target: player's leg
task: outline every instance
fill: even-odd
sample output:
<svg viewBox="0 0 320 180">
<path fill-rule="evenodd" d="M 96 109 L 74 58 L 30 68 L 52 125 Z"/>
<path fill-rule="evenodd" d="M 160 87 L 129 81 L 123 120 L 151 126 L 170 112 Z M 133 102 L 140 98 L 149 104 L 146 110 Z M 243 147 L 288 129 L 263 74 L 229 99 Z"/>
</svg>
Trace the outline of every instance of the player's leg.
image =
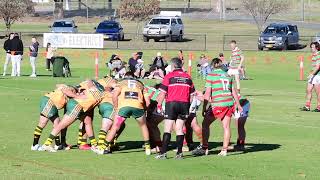
<svg viewBox="0 0 320 180">
<path fill-rule="evenodd" d="M 217 155 L 222 156 L 226 156 L 227 154 L 228 147 L 230 142 L 231 134 L 230 125 L 232 113 L 231 114 L 229 113 L 231 110 L 227 110 L 230 111 L 224 116 L 222 120 L 222 125 L 224 133 L 223 140 L 223 146 L 221 152 Z"/>
<path fill-rule="evenodd" d="M 187 144 L 188 148 L 189 146 L 190 148 L 193 143 L 193 131 L 191 125 L 191 124 L 195 116 L 195 115 L 193 112 L 187 119 L 185 123 L 185 140 Z M 186 147 L 185 149 L 184 147 L 183 149 L 187 151 Z"/>
<path fill-rule="evenodd" d="M 137 117 L 136 119 L 141 130 L 144 141 L 144 143 L 145 151 L 146 155 L 150 155 L 151 153 L 151 149 L 150 142 L 149 133 L 146 122 L 146 117 L 144 113 L 141 117 Z"/>
<path fill-rule="evenodd" d="M 238 93 L 240 93 L 240 77 L 239 72 L 237 73 L 235 73 L 234 78 L 235 76 L 236 86 Z"/>
<path fill-rule="evenodd" d="M 175 124 L 176 124 L 175 128 L 176 132 L 176 139 L 177 149 L 177 153 L 176 157 L 177 159 L 181 159 L 182 157 L 182 150 L 184 138 L 184 134 L 183 129 L 185 122 L 185 120 L 179 119 L 177 119 Z"/>
<path fill-rule="evenodd" d="M 95 138 L 93 128 L 93 123 L 92 125 L 93 119 L 94 109 L 91 110 L 85 113 L 85 115 L 83 121 L 85 125 L 85 127 L 86 133 L 89 139 L 91 147 L 93 147 L 97 146 L 98 143 L 97 142 Z"/>
<path fill-rule="evenodd" d="M 312 91 L 314 87 L 314 85 L 310 83 L 310 79 L 308 84 L 307 82 L 306 95 L 306 102 L 305 106 L 300 109 L 303 111 L 310 111 L 311 103 L 312 95 Z M 312 79 L 311 80 L 312 82 Z"/>
<path fill-rule="evenodd" d="M 79 126 L 78 135 L 78 139 L 77 144 L 79 148 L 87 143 L 86 138 L 83 137 L 86 132 L 85 131 L 85 127 L 83 123 L 84 122 L 80 122 Z"/>
<path fill-rule="evenodd" d="M 39 121 L 37 126 L 34 131 L 33 145 L 31 146 L 31 150 L 35 150 L 34 151 L 38 150 L 40 146 L 39 144 L 39 140 L 41 136 L 43 128 L 46 126 L 49 120 L 48 118 L 42 115 L 40 115 Z"/>
<path fill-rule="evenodd" d="M 147 117 L 147 125 L 149 133 L 150 139 L 150 143 L 152 148 L 155 148 L 155 152 L 159 152 L 160 149 L 162 145 L 161 137 L 161 133 L 159 127 L 158 128 L 159 123 L 161 123 L 164 119 L 164 117 L 163 116 L 153 115 L 149 114 Z"/>
<path fill-rule="evenodd" d="M 315 112 L 320 112 L 320 83 L 319 85 L 320 82 L 318 82 L 314 85 L 315 93 L 316 91 L 317 101 L 317 107 L 312 111 Z M 317 81 L 320 81 L 320 76 L 317 75 Z"/>
<path fill-rule="evenodd" d="M 194 116 L 194 117 L 191 123 L 191 127 L 195 133 L 195 136 L 196 134 L 198 141 L 199 139 L 200 144 L 202 144 L 202 129 L 198 123 L 197 120 L 197 116 Z"/>
<path fill-rule="evenodd" d="M 210 130 L 210 126 L 215 120 L 215 118 L 212 113 L 211 106 L 207 111 L 202 123 L 202 144 L 201 144 L 194 150 L 192 152 L 193 155 L 198 156 L 206 155 L 208 154 L 209 144 Z"/>
<path fill-rule="evenodd" d="M 45 150 L 51 152 L 55 152 L 51 145 L 56 136 L 61 132 L 61 130 L 67 127 L 74 122 L 79 115 L 82 111 L 82 107 L 75 101 L 76 100 L 70 99 L 66 107 L 67 111 L 63 118 L 58 124 L 58 125 L 54 127 L 50 134 L 50 135 L 45 142 L 45 144 L 41 147 Z"/>
<path fill-rule="evenodd" d="M 101 146 L 105 146 L 106 142 L 106 139 L 107 133 L 111 127 L 113 123 L 113 121 L 111 119 L 107 118 L 103 118 L 102 121 L 101 129 L 100 129 L 98 137 L 99 141 L 98 139 L 98 144 L 99 148 L 102 147 L 102 148 L 106 148 L 107 147 L 103 147 Z"/>
</svg>

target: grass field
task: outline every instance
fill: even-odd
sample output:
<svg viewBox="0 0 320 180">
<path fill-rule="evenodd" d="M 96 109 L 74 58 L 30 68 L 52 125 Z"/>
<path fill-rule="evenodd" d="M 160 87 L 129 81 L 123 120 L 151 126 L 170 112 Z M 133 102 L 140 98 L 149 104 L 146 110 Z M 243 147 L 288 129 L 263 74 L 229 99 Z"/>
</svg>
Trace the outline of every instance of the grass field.
<svg viewBox="0 0 320 180">
<path fill-rule="evenodd" d="M 192 157 L 189 153 L 185 153 L 186 157 L 183 161 L 177 161 L 172 158 L 165 161 L 155 160 L 153 155 L 148 157 L 144 155 L 143 149 L 139 148 L 142 139 L 138 127 L 132 118 L 127 121 L 127 128 L 119 140 L 122 145 L 126 145 L 125 149 L 111 155 L 99 156 L 93 153 L 74 150 L 55 153 L 39 152 L 30 151 L 33 135 L 33 131 L 37 123 L 39 114 L 39 100 L 44 93 L 52 90 L 56 83 L 76 84 L 85 79 L 94 77 L 94 62 L 90 51 L 81 51 L 81 56 L 77 58 L 67 54 L 71 51 L 64 50 L 70 61 L 73 74 L 73 78 L 52 78 L 48 72 L 44 70 L 44 58 L 38 58 L 38 71 L 39 77 L 34 79 L 27 77 L 31 70 L 26 56 L 23 62 L 22 70 L 23 78 L 0 77 L 0 106 L 2 110 L 0 116 L 0 167 L 1 179 L 156 179 L 306 179 L 316 179 L 320 176 L 319 167 L 319 115 L 315 113 L 298 112 L 298 108 L 304 104 L 304 95 L 305 81 L 298 81 L 298 64 L 297 60 L 298 52 L 244 52 L 247 59 L 246 65 L 249 77 L 253 80 L 242 81 L 242 92 L 252 102 L 252 110 L 247 125 L 247 149 L 246 153 L 232 152 L 228 157 L 220 157 L 216 155 L 221 146 L 222 134 L 220 123 L 216 122 L 212 125 L 211 144 L 211 154 L 206 157 Z M 78 122 L 75 122 L 68 131 L 68 143 L 76 143 Z M 193 70 L 193 77 L 197 89 L 203 89 L 204 81 L 197 77 L 195 70 Z M 102 119 L 97 112 L 94 121 L 96 134 Z M 44 131 L 40 143 L 44 141 L 47 137 L 52 126 L 50 124 Z M 145 51 L 145 60 L 148 61 L 157 51 Z M 104 62 L 100 60 L 100 76 L 106 73 Z M 232 123 L 232 142 L 236 141 L 236 131 Z M 130 51 L 119 51 L 125 59 L 130 56 Z M 168 51 L 167 56 L 172 57 L 176 55 L 176 51 Z M 209 52 L 209 56 L 213 57 L 219 52 Z M 306 71 L 309 70 L 310 62 L 306 61 Z M 170 152 L 168 157 L 173 157 L 175 152 Z M 199 57 L 201 52 L 196 52 L 194 56 Z M 202 123 L 202 118 L 198 116 L 198 121 Z M 252 61 L 253 57 L 256 57 L 256 61 Z M 111 51 L 107 51 L 109 57 Z M 230 56 L 226 51 L 226 57 Z"/>
</svg>

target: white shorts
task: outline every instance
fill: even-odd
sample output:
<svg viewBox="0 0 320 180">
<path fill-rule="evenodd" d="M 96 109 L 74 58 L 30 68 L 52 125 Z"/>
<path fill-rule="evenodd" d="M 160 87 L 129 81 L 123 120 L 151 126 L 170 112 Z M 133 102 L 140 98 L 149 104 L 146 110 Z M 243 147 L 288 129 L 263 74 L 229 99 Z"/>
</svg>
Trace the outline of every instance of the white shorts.
<svg viewBox="0 0 320 180">
<path fill-rule="evenodd" d="M 229 69 L 228 71 L 228 75 L 231 76 L 235 75 L 239 75 L 239 70 L 237 69 Z"/>
<path fill-rule="evenodd" d="M 316 76 L 312 76 L 308 81 L 309 84 L 315 85 L 316 83 L 316 85 L 320 84 L 320 75 L 314 75 Z"/>
</svg>

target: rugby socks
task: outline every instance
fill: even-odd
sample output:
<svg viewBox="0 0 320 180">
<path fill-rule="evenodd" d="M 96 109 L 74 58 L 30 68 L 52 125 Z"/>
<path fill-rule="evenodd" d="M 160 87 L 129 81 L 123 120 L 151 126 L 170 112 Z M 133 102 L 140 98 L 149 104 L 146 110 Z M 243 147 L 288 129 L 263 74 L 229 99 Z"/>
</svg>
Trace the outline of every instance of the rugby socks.
<svg viewBox="0 0 320 180">
<path fill-rule="evenodd" d="M 55 136 L 51 134 L 50 135 L 45 142 L 45 145 L 50 146 L 52 143 L 56 136 Z"/>
<path fill-rule="evenodd" d="M 103 130 L 101 130 L 99 131 L 98 140 L 98 146 L 103 146 L 106 142 L 106 138 L 107 132 Z"/>
<path fill-rule="evenodd" d="M 83 134 L 82 129 L 79 129 L 78 136 L 78 143 L 77 141 L 78 146 L 83 145 L 87 144 L 86 143 L 86 139 L 83 139 Z"/>
<path fill-rule="evenodd" d="M 34 135 L 33 146 L 34 146 L 39 143 L 39 141 L 43 128 L 42 128 L 38 126 L 37 126 L 34 131 Z"/>
<path fill-rule="evenodd" d="M 148 145 L 150 146 L 150 141 L 148 140 L 143 142 L 145 143 L 144 144 L 145 146 Z"/>
<path fill-rule="evenodd" d="M 170 133 L 163 133 L 163 140 L 162 145 L 161 154 L 163 154 L 167 152 L 168 144 L 170 143 L 171 135 Z M 182 142 L 183 144 L 183 140 L 182 138 Z"/>
<path fill-rule="evenodd" d="M 55 144 L 58 146 L 60 146 L 61 142 L 60 143 L 60 138 L 61 137 L 57 136 L 53 139 L 55 139 Z"/>
<path fill-rule="evenodd" d="M 97 146 L 98 143 L 97 142 L 94 136 L 93 136 L 89 137 L 89 138 L 91 146 Z"/>
<path fill-rule="evenodd" d="M 177 154 L 181 154 L 182 152 L 183 143 L 184 139 L 184 135 L 178 135 L 176 136 L 177 150 Z"/>
<path fill-rule="evenodd" d="M 66 139 L 67 128 L 63 129 L 61 131 L 61 145 L 67 146 Z"/>
</svg>

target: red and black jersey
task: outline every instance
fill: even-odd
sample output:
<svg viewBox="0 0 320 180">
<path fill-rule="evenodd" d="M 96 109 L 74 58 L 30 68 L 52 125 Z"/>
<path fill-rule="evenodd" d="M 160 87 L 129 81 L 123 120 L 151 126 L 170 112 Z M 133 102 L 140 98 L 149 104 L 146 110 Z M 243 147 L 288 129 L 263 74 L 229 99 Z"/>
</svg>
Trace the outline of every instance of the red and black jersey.
<svg viewBox="0 0 320 180">
<path fill-rule="evenodd" d="M 177 69 L 172 72 L 166 75 L 160 87 L 160 91 L 165 92 L 166 94 L 166 102 L 185 102 L 189 103 L 190 101 L 190 95 L 192 95 L 195 91 L 194 85 L 190 76 L 181 69 Z"/>
</svg>

